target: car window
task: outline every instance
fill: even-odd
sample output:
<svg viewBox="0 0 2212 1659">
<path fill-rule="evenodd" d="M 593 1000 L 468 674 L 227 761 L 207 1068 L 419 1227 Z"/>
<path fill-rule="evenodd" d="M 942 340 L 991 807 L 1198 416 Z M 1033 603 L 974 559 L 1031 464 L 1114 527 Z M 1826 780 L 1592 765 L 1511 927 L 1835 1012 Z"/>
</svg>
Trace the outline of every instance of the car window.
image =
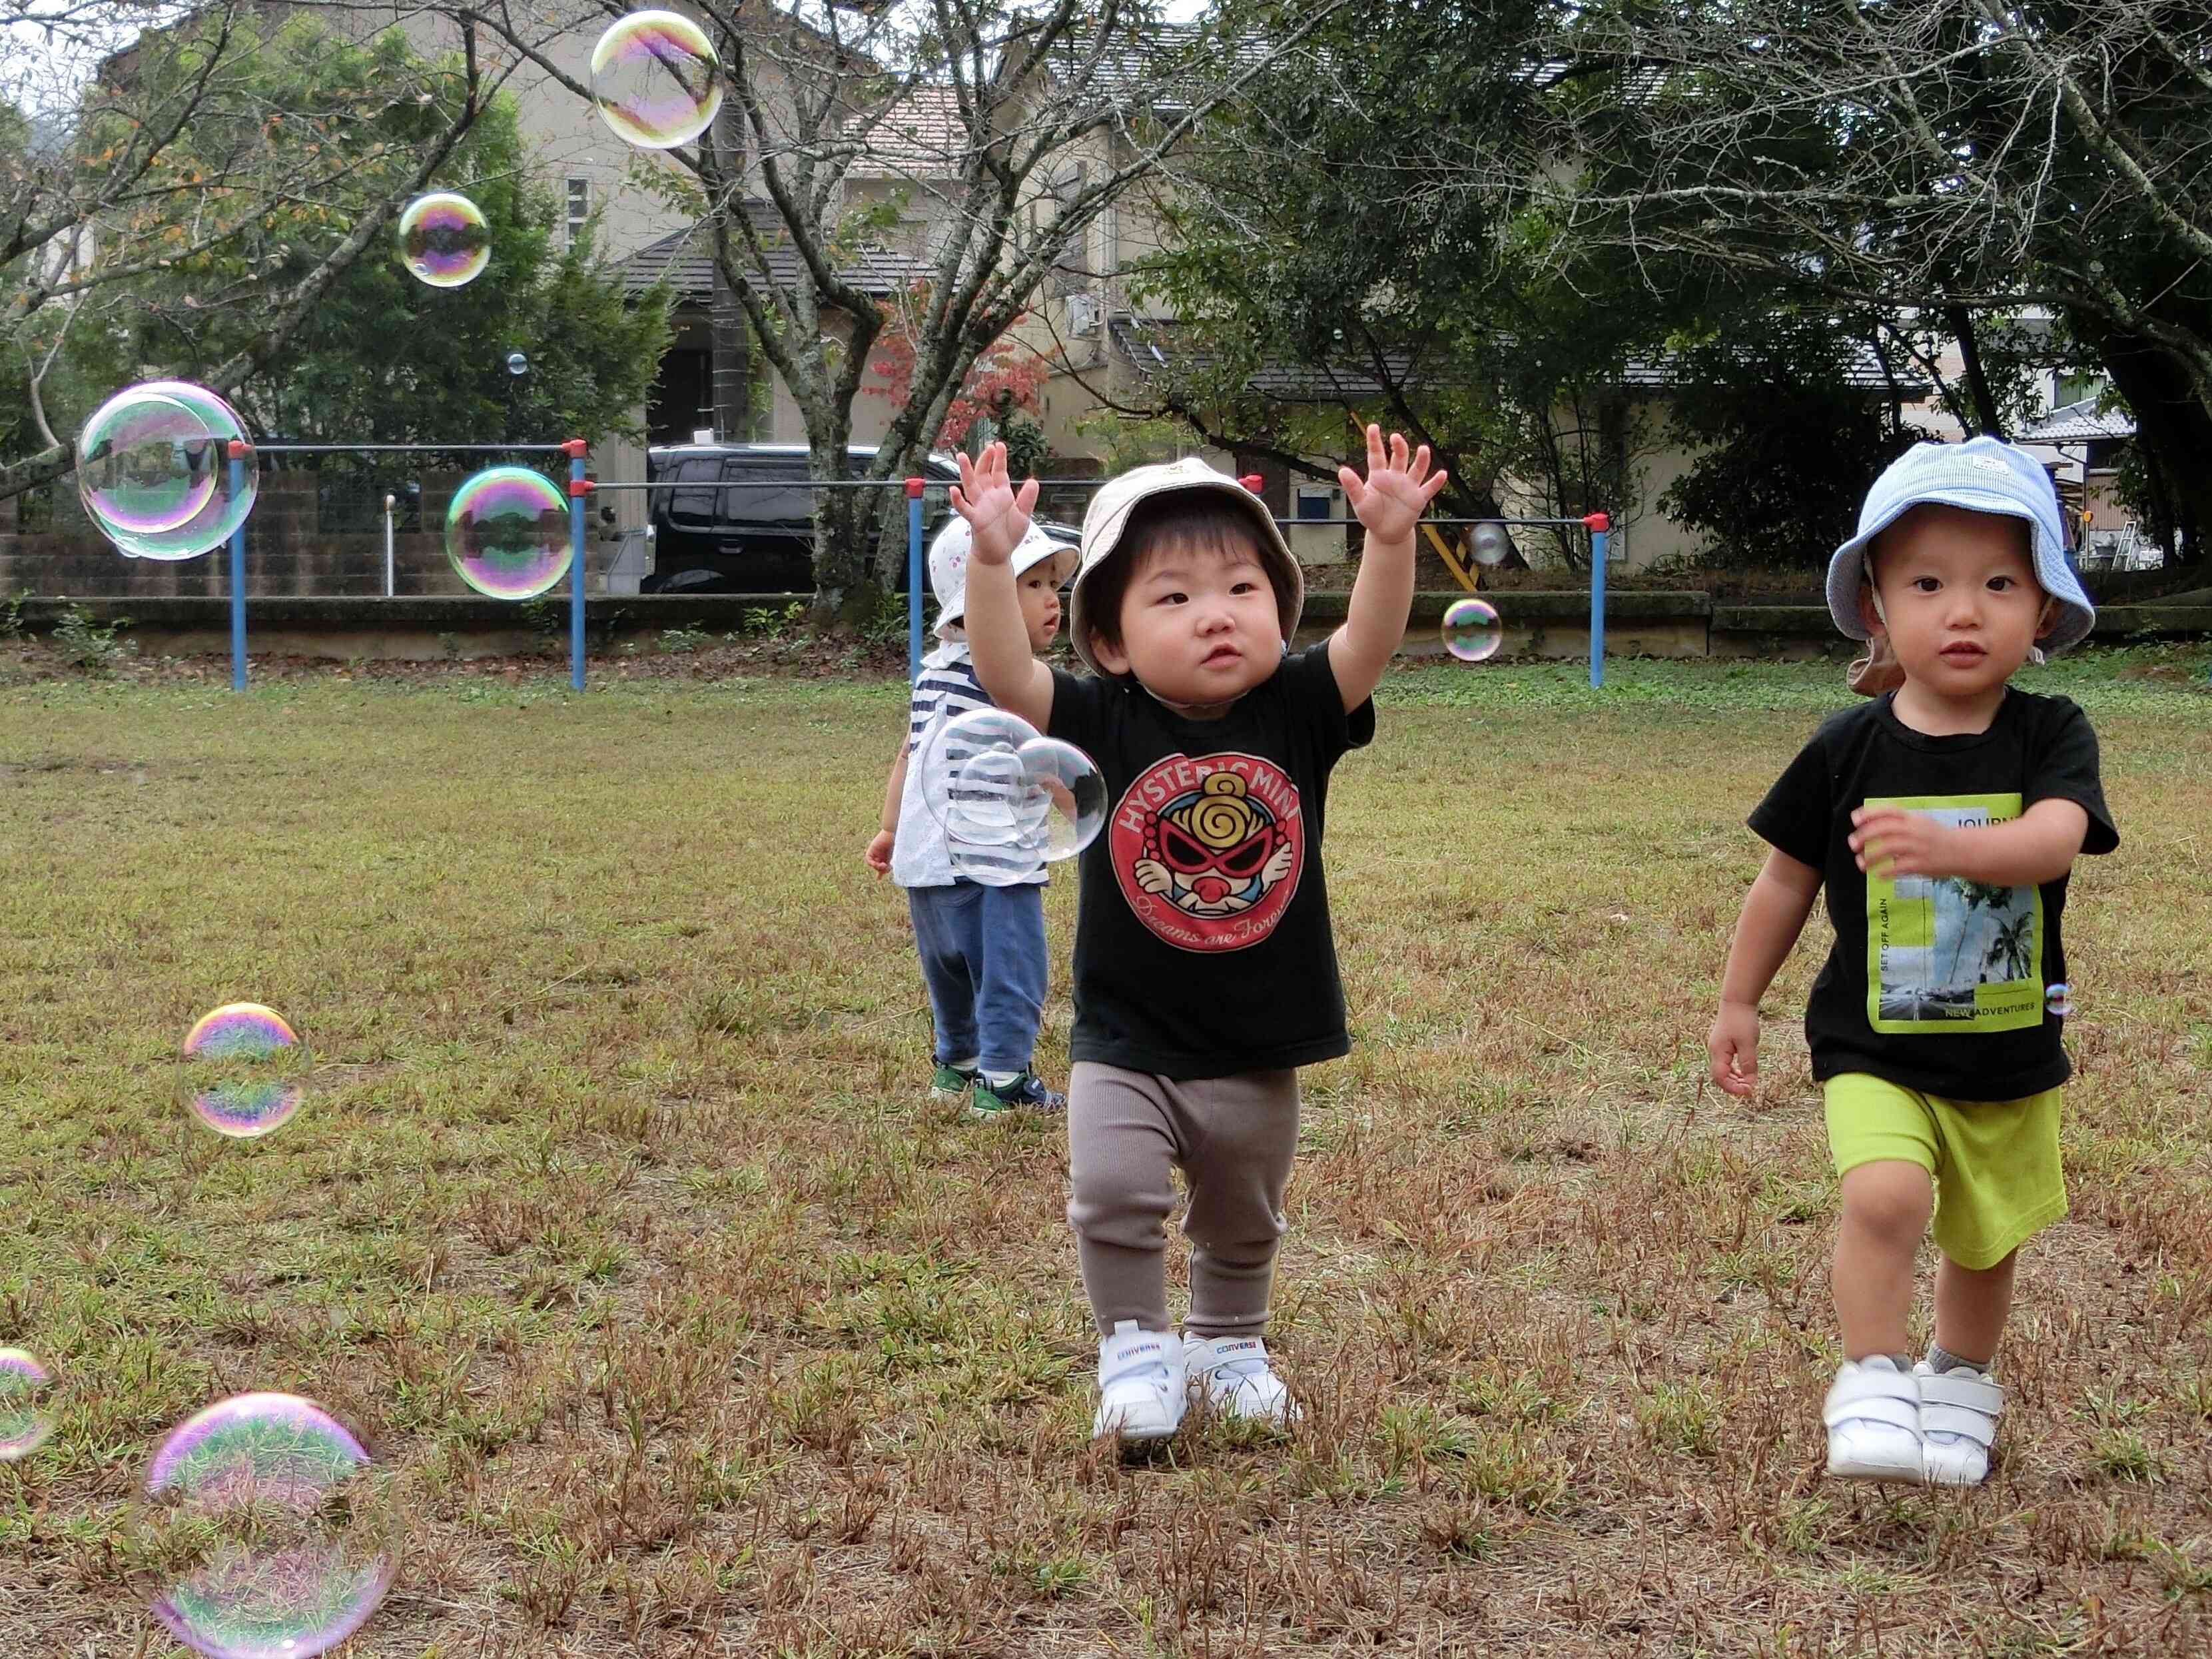
<svg viewBox="0 0 2212 1659">
<path fill-rule="evenodd" d="M 813 491 L 805 486 L 807 461 L 802 457 L 763 460 L 760 458 L 730 457 L 722 463 L 723 480 L 745 480 L 747 487 L 722 490 L 721 515 L 726 521 L 811 524 Z"/>
<path fill-rule="evenodd" d="M 678 488 L 672 491 L 669 512 L 671 518 L 702 525 L 710 521 L 714 512 L 714 491 L 709 488 Z M 712 457 L 686 459 L 678 463 L 673 471 L 673 478 L 678 484 L 714 480 L 720 468 L 717 460 Z"/>
</svg>

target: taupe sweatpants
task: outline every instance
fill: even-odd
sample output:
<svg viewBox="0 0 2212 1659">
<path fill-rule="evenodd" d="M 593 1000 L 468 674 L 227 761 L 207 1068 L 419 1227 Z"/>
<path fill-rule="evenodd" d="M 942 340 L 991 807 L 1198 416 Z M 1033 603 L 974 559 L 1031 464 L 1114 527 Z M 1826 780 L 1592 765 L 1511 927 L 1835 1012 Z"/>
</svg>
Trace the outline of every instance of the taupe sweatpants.
<svg viewBox="0 0 2212 1659">
<path fill-rule="evenodd" d="M 1121 1319 L 1150 1331 L 1169 1330 L 1164 1267 L 1165 1223 L 1176 1200 L 1170 1166 L 1183 1168 L 1190 1191 L 1183 1230 L 1191 1242 L 1189 1333 L 1200 1336 L 1258 1335 L 1267 1325 L 1273 1261 L 1285 1223 L 1280 1206 L 1297 1144 L 1299 1101 L 1296 1070 L 1279 1070 L 1183 1083 L 1089 1061 L 1072 1066 L 1068 1109 L 1073 1193 L 1066 1213 L 1078 1237 L 1081 1271 L 1099 1333 L 1109 1336 Z"/>
</svg>

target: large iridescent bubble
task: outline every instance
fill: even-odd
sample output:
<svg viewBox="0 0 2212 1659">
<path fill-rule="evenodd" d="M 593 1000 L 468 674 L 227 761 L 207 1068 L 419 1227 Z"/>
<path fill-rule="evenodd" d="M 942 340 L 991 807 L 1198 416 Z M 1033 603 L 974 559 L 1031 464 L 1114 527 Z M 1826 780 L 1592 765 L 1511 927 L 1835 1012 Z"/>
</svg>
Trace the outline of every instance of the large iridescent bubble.
<svg viewBox="0 0 2212 1659">
<path fill-rule="evenodd" d="M 641 148 L 669 149 L 693 140 L 710 125 L 720 106 L 722 87 L 719 61 L 706 32 L 692 19 L 668 10 L 646 10 L 628 15 L 610 27 L 598 41 L 590 64 L 593 102 L 608 125 L 626 142 Z"/>
<path fill-rule="evenodd" d="M 178 1640 L 210 1659 L 312 1659 L 353 1635 L 374 1611 L 392 1581 L 387 1529 L 368 1477 L 370 1460 L 359 1441 L 315 1402 L 287 1394 L 262 1393 L 230 1397 L 201 1412 L 168 1435 L 149 1467 L 147 1492 L 173 1525 L 177 1552 L 187 1558 L 153 1602 L 154 1614 Z"/>
<path fill-rule="evenodd" d="M 446 290 L 470 284 L 487 268 L 489 258 L 489 232 L 483 213 L 466 197 L 453 192 L 436 192 L 415 198 L 404 211 L 398 222 L 398 235 L 402 259 L 410 273 L 428 285 Z"/>
<path fill-rule="evenodd" d="M 223 399 L 204 387 L 182 381 L 152 381 L 129 387 L 105 401 L 85 423 L 77 442 L 77 479 L 81 501 L 94 525 L 126 556 L 173 561 L 194 558 L 225 543 L 250 514 L 258 492 L 258 463 L 240 416 Z"/>
<path fill-rule="evenodd" d="M 454 570 L 471 589 L 490 598 L 517 601 L 530 599 L 555 587 L 568 571 L 573 553 L 570 508 L 568 499 L 545 476 L 521 466 L 501 466 L 471 475 L 456 491 L 446 515 L 445 549 Z"/>
<path fill-rule="evenodd" d="M 953 874 L 987 885 L 1008 885 L 1033 878 L 1046 863 L 1073 857 L 1097 836 L 1107 815 L 1104 778 L 1087 755 L 1070 743 L 1042 737 L 1020 717 L 995 708 L 981 708 L 938 726 L 915 761 L 920 767 L 924 804 L 945 831 Z"/>
<path fill-rule="evenodd" d="M 283 1016 L 258 1003 L 236 1003 L 221 1006 L 198 1019 L 185 1035 L 179 1058 L 179 1093 L 187 1106 L 208 1127 L 232 1138 L 254 1138 L 270 1132 L 295 1116 L 304 1101 L 312 1059 L 307 1046 Z"/>
</svg>

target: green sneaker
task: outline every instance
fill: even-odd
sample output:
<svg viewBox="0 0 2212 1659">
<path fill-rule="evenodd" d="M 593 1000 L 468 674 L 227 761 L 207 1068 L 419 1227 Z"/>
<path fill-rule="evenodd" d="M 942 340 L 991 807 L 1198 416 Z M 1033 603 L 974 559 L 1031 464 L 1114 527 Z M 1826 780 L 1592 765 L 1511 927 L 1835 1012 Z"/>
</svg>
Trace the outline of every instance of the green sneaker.
<svg viewBox="0 0 2212 1659">
<path fill-rule="evenodd" d="M 929 1089 L 929 1097 L 934 1101 L 950 1101 L 963 1099 L 977 1083 L 979 1075 L 975 1070 L 940 1064 L 936 1066 Z"/>
<path fill-rule="evenodd" d="M 1033 1073 L 1024 1070 L 1006 1085 L 994 1086 L 979 1074 L 969 1101 L 969 1114 L 978 1119 L 994 1119 L 1019 1108 L 1044 1113 L 1055 1113 L 1066 1110 L 1066 1095 L 1046 1087 Z"/>
</svg>

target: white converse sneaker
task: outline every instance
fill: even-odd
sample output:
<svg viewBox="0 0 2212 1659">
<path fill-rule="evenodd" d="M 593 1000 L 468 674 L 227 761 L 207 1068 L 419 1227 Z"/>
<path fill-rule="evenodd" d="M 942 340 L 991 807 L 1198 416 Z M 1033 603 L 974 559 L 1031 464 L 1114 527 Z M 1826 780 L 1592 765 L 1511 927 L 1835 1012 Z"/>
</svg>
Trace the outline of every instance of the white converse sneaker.
<svg viewBox="0 0 2212 1659">
<path fill-rule="evenodd" d="M 1212 1406 L 1228 1418 L 1263 1423 L 1282 1430 L 1296 1417 L 1297 1409 L 1282 1380 L 1273 1371 L 1263 1341 L 1257 1338 L 1208 1338 L 1184 1336 L 1185 1363 L 1193 1382 L 1201 1385 Z"/>
<path fill-rule="evenodd" d="M 1925 1467 L 1929 1484 L 1953 1486 L 1978 1485 L 1988 1474 L 1990 1451 L 2003 1406 L 2003 1389 L 1985 1373 L 1961 1366 L 1938 1373 L 1924 1360 L 1914 1367 L 1919 1393 Z"/>
<path fill-rule="evenodd" d="M 1113 1433 L 1127 1442 L 1164 1442 L 1177 1431 L 1186 1407 L 1186 1375 L 1182 1341 L 1175 1333 L 1143 1331 L 1132 1320 L 1117 1322 L 1113 1334 L 1101 1340 L 1099 1368 L 1100 1398 L 1093 1424 L 1093 1437 Z"/>
<path fill-rule="evenodd" d="M 1927 1480 L 1920 1413 L 1920 1395 L 1916 1375 L 1899 1372 L 1889 1357 L 1876 1355 L 1860 1362 L 1846 1362 L 1840 1369 L 1825 1401 L 1823 1414 L 1827 1433 L 1827 1473 L 1839 1478 L 1920 1485 Z"/>
</svg>

